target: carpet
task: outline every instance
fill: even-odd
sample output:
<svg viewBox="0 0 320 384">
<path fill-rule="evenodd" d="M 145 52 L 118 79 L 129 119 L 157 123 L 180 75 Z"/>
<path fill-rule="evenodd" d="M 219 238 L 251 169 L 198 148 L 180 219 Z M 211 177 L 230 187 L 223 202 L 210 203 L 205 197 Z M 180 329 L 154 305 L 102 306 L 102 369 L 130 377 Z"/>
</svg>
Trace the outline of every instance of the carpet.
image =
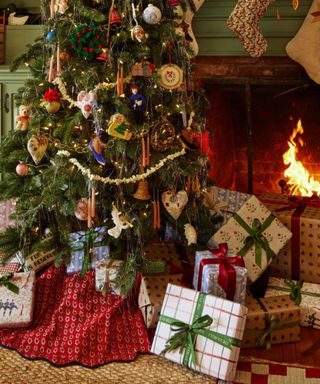
<svg viewBox="0 0 320 384">
<path fill-rule="evenodd" d="M 0 348 L 0 384 L 44 384 L 55 384 L 59 383 L 76 384 L 171 384 L 218 384 L 216 380 L 183 367 L 154 355 L 140 355 L 131 362 L 122 363 L 118 362 L 110 363 L 94 369 L 90 369 L 77 365 L 73 365 L 61 368 L 55 367 L 43 361 L 32 361 L 22 358 L 17 352 Z M 239 363 L 235 384 L 320 384 L 320 368 L 312 368 L 243 359 Z"/>
</svg>

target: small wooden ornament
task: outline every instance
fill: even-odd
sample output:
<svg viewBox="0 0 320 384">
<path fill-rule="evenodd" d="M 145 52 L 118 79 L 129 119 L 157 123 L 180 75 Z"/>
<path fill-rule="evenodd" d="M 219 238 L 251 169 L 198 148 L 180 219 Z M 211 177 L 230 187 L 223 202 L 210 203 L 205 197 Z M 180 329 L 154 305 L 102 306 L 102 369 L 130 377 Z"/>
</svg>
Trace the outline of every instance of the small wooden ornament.
<svg viewBox="0 0 320 384">
<path fill-rule="evenodd" d="M 38 165 L 41 161 L 46 151 L 48 144 L 48 138 L 45 136 L 34 136 L 34 135 L 28 140 L 27 147 L 28 151 L 30 154 L 35 164 Z"/>
<path fill-rule="evenodd" d="M 86 198 L 80 198 L 82 199 L 78 200 L 76 204 L 75 215 L 77 219 L 83 221 L 87 221 L 88 219 L 88 210 L 89 212 L 88 205 L 88 199 Z"/>
<path fill-rule="evenodd" d="M 152 128 L 151 137 L 150 139 L 152 148 L 157 151 L 162 152 L 167 150 L 170 149 L 174 141 L 176 136 L 174 127 L 169 121 L 164 119 L 159 122 Z"/>
<path fill-rule="evenodd" d="M 162 193 L 161 197 L 163 205 L 167 212 L 176 220 L 178 219 L 182 212 L 188 201 L 188 196 L 186 192 L 187 191 L 181 191 L 177 192 L 173 191 L 166 191 Z"/>
<path fill-rule="evenodd" d="M 166 89 L 172 90 L 178 88 L 179 88 L 183 81 L 183 72 L 181 68 L 175 64 L 169 63 L 162 66 L 158 69 L 159 81 L 160 86 L 161 86 Z"/>
</svg>

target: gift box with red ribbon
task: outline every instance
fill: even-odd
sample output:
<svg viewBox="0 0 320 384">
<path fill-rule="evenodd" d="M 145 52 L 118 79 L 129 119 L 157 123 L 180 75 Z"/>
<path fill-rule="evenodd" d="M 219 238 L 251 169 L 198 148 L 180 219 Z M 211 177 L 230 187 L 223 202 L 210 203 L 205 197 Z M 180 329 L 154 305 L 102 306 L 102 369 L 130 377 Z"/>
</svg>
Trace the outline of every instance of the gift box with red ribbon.
<svg viewBox="0 0 320 384">
<path fill-rule="evenodd" d="M 320 264 L 319 257 L 320 239 L 318 235 L 320 223 L 320 200 L 318 196 L 304 197 L 290 196 L 273 193 L 263 193 L 259 198 L 292 233 L 291 241 L 284 247 L 274 259 L 271 265 L 271 273 L 273 276 L 298 280 L 302 279 L 307 282 L 320 284 Z"/>
<path fill-rule="evenodd" d="M 194 289 L 242 304 L 244 304 L 245 300 L 247 280 L 247 270 L 242 256 L 235 256 L 230 252 L 228 252 L 228 247 L 226 243 L 221 243 L 217 248 L 204 251 L 200 251 L 196 252 L 196 258 L 193 283 Z"/>
</svg>

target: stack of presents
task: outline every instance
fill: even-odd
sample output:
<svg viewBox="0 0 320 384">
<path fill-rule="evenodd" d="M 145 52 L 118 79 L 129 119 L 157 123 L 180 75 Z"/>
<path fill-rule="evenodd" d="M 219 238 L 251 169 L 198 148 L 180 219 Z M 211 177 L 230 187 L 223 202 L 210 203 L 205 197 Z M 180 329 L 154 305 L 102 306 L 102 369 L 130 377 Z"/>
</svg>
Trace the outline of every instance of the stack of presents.
<svg viewBox="0 0 320 384">
<path fill-rule="evenodd" d="M 141 275 L 137 300 L 147 327 L 153 334 L 152 352 L 177 363 L 213 377 L 228 381 L 234 380 L 240 349 L 260 346 L 269 349 L 275 344 L 299 341 L 301 327 L 320 328 L 320 238 L 319 234 L 320 220 L 320 204 L 315 197 L 293 197 L 266 192 L 258 197 L 211 186 L 209 190 L 212 213 L 223 216 L 223 222 L 209 241 L 208 248 L 202 251 L 180 253 L 174 244 L 164 243 L 150 244 L 145 251 L 147 258 L 161 260 L 167 264 L 169 273 L 161 275 Z M 24 295 L 29 294 L 31 303 L 34 290 L 34 267 L 31 272 L 17 273 L 12 269 L 1 277 L 1 296 L 0 305 L 4 312 L 0 317 L 0 326 L 13 326 L 14 305 L 19 306 L 18 301 L 28 302 Z M 105 294 L 120 294 L 113 282 L 121 261 L 106 262 L 109 256 L 108 247 L 100 245 L 102 229 L 94 234 L 95 249 L 94 258 L 88 261 L 96 271 L 96 289 Z M 73 234 L 73 256 L 67 273 L 73 273 L 83 268 L 84 247 L 88 234 L 84 232 Z M 17 316 L 16 326 L 24 326 L 31 321 L 27 316 L 21 318 Z M 32 313 L 32 305 L 24 310 Z M 10 291 L 8 284 L 14 284 Z"/>
</svg>

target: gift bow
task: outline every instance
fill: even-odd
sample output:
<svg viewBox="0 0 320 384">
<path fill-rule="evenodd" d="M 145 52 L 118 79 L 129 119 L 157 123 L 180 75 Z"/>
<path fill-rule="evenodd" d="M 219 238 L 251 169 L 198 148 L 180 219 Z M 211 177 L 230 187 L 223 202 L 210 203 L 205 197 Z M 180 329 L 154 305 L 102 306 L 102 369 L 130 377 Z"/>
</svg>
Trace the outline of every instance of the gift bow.
<svg viewBox="0 0 320 384">
<path fill-rule="evenodd" d="M 219 268 L 218 283 L 221 287 L 226 293 L 226 298 L 229 300 L 233 300 L 234 298 L 236 287 L 236 271 L 234 266 L 244 267 L 245 265 L 242 256 L 227 257 L 228 251 L 228 246 L 225 242 L 218 245 L 218 249 L 208 249 L 218 258 L 201 259 L 199 267 L 198 286 L 198 290 L 201 291 L 202 277 L 203 269 L 205 265 L 211 264 L 218 264 Z"/>
<path fill-rule="evenodd" d="M 262 224 L 258 218 L 254 218 L 251 228 L 238 214 L 234 214 L 233 218 L 246 230 L 249 235 L 245 239 L 245 244 L 243 248 L 237 254 L 244 257 L 252 246 L 255 246 L 255 262 L 261 269 L 262 265 L 262 249 L 264 249 L 266 253 L 267 258 L 267 262 L 275 256 L 275 253 L 271 250 L 268 239 L 263 235 L 263 231 L 270 226 L 270 225 L 275 218 L 271 213 L 268 217 Z"/>
<path fill-rule="evenodd" d="M 297 209 L 297 208 L 303 211 L 304 211 L 307 206 L 311 207 L 320 208 L 320 199 L 318 195 L 314 194 L 311 196 L 300 197 L 296 196 L 290 196 L 288 197 L 288 201 L 289 205 L 281 208 L 276 209 L 276 212 L 279 212 L 291 209 Z M 278 203 L 280 202 L 275 202 Z"/>
<path fill-rule="evenodd" d="M 179 353 L 182 353 L 185 349 L 185 357 L 183 360 L 183 365 L 188 366 L 189 357 L 191 354 L 191 360 L 194 365 L 196 365 L 195 343 L 197 335 L 201 335 L 231 350 L 233 345 L 239 346 L 239 341 L 233 338 L 208 329 L 203 329 L 212 325 L 213 319 L 209 315 L 205 315 L 194 320 L 191 325 L 162 315 L 160 317 L 160 321 L 165 322 L 170 324 L 170 329 L 177 333 L 167 340 L 165 348 L 161 353 L 161 355 L 179 348 Z"/>
<path fill-rule="evenodd" d="M 267 350 L 271 350 L 271 334 L 273 331 L 285 328 L 293 327 L 299 324 L 299 322 L 297 321 L 289 323 L 287 323 L 288 319 L 288 317 L 284 318 L 285 319 L 280 320 L 278 316 L 274 314 L 270 318 L 267 314 L 265 319 L 267 324 L 266 328 L 265 328 L 263 333 L 257 340 L 256 345 L 261 347 L 265 345 Z"/>
<path fill-rule="evenodd" d="M 301 290 L 304 282 L 302 281 L 304 280 L 300 280 L 296 283 L 290 279 L 285 279 L 284 282 L 287 285 L 291 288 L 290 294 L 290 298 L 295 302 L 295 304 L 299 306 L 302 300 L 302 295 Z"/>
<path fill-rule="evenodd" d="M 19 294 L 19 287 L 11 282 L 10 283 L 10 279 L 13 277 L 13 273 L 5 273 L 7 274 L 3 274 L 0 278 L 0 286 L 4 286 L 5 287 L 11 291 L 16 294 Z"/>
</svg>

